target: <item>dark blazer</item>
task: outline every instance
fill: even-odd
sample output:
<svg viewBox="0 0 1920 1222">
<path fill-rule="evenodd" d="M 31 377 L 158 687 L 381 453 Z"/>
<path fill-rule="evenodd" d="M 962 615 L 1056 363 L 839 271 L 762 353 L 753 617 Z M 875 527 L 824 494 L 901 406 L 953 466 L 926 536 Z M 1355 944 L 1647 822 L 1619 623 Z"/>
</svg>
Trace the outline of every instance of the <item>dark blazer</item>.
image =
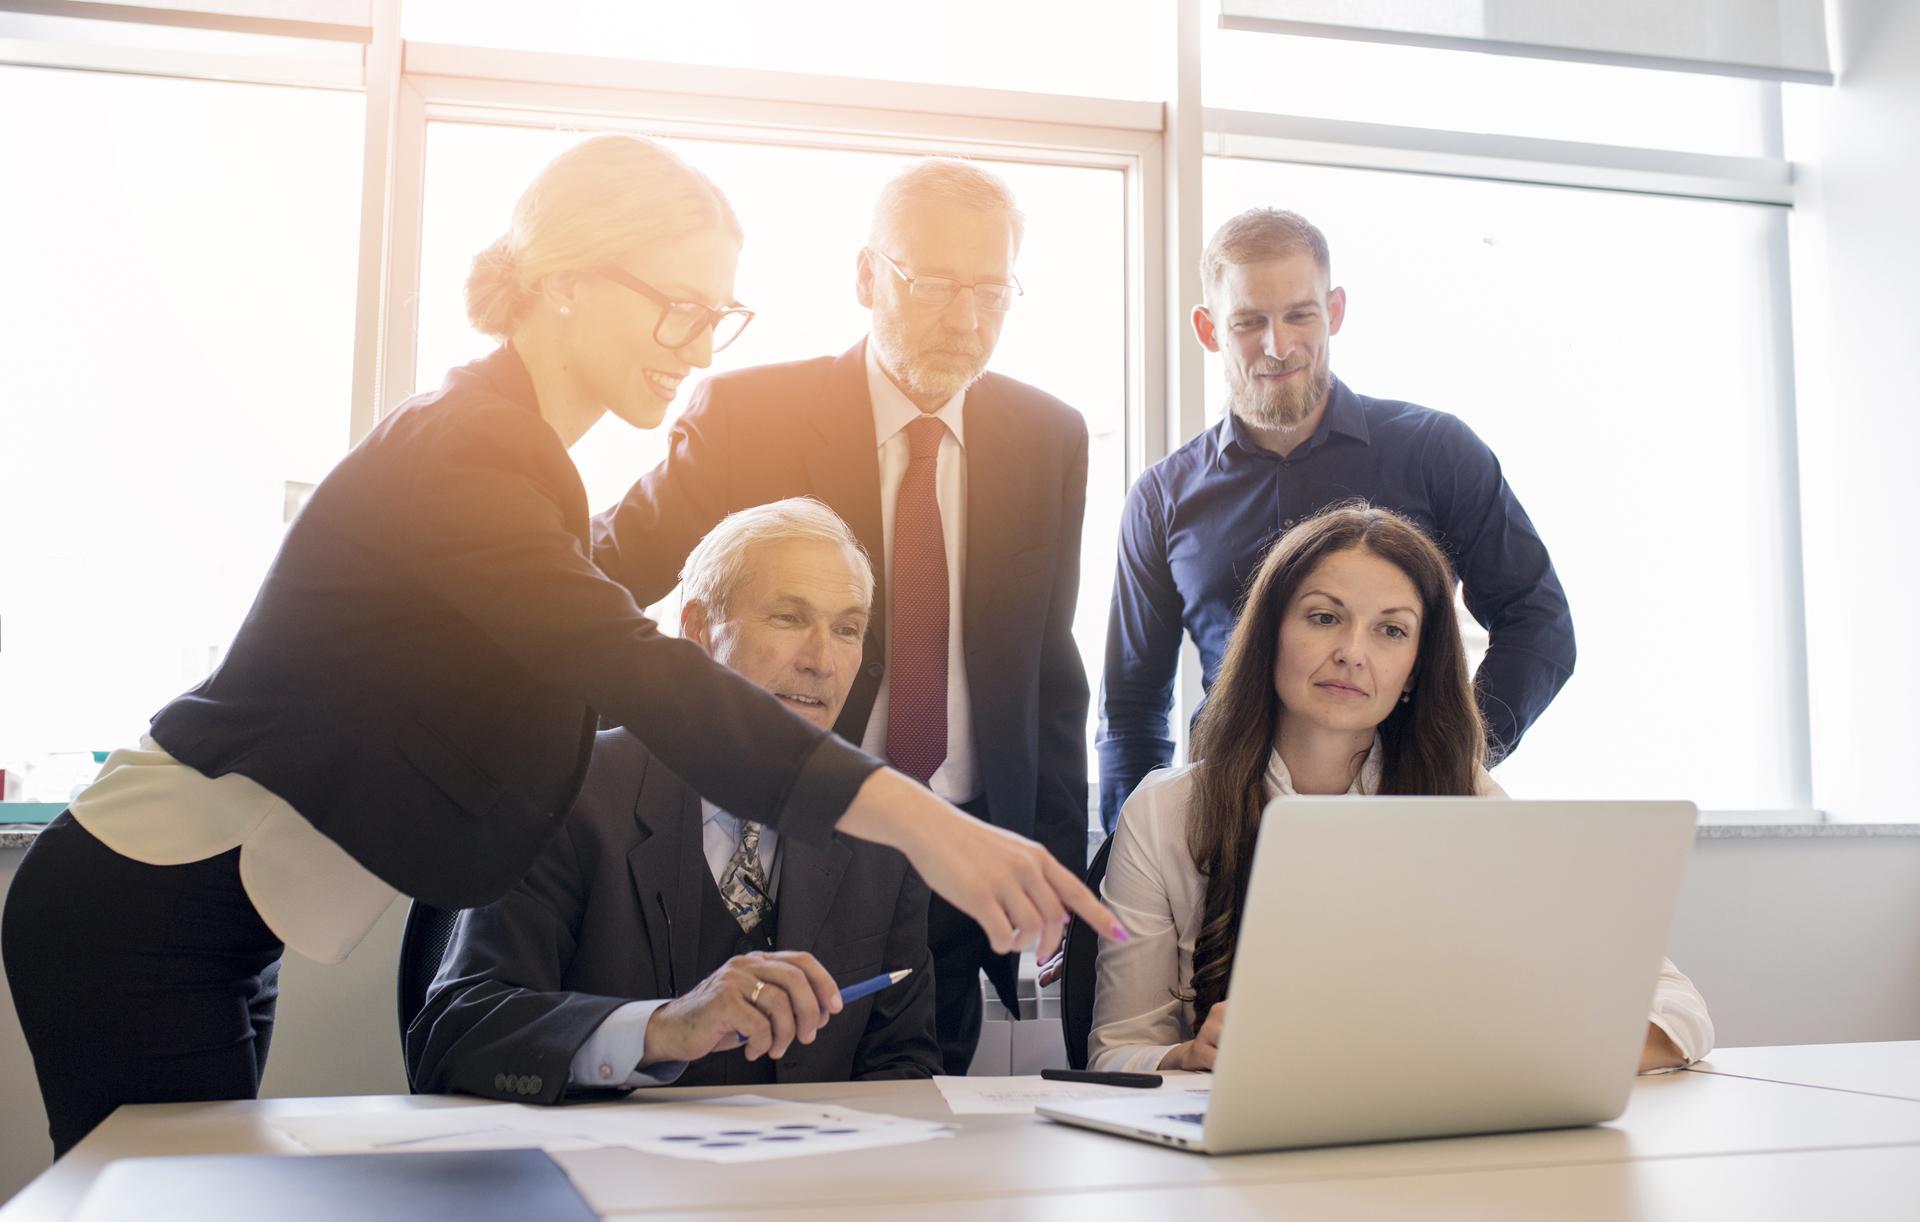
<svg viewBox="0 0 1920 1222">
<path fill-rule="evenodd" d="M 1071 631 L 1077 598 L 1088 445 L 1085 420 L 1063 402 L 1031 386 L 990 372 L 968 390 L 965 409 L 968 492 L 963 627 L 976 748 L 992 823 L 1042 842 L 1078 876 L 1086 865 L 1088 681 Z M 705 379 L 671 432 L 668 457 L 636 484 L 619 506 L 594 520 L 594 560 L 646 606 L 670 591 L 691 548 L 728 512 L 793 496 L 814 495 L 845 519 L 874 561 L 878 589 L 886 590 L 878 459 L 863 343 L 838 357 L 745 369 Z M 859 675 L 835 729 L 850 742 L 860 742 L 883 676 L 887 633 L 885 599 L 876 599 Z"/>
<path fill-rule="evenodd" d="M 702 913 L 701 888 L 713 886 L 703 848 L 700 797 L 624 730 L 602 733 L 578 806 L 526 878 L 499 902 L 461 914 L 447 956 L 405 1041 L 409 1066 L 421 1091 L 464 1092 L 526 1102 L 554 1103 L 564 1095 L 605 1096 L 606 1090 L 567 1090 L 571 1060 L 607 1016 L 629 1000 L 673 997 L 704 978 L 696 958 Z M 797 1044 L 775 1064 L 778 1082 L 925 1077 L 941 1071 L 934 1031 L 933 980 L 926 933 L 927 890 L 900 853 L 836 834 L 826 846 L 781 838 L 775 948 L 810 951 L 843 985 L 906 966 L 916 970 L 907 980 L 851 1005 L 830 1020 L 810 1046 Z M 528 1095 L 499 1085 L 533 1086 Z"/>
<path fill-rule="evenodd" d="M 667 763 L 724 808 L 819 845 L 877 762 L 809 724 L 690 644 L 658 633 L 628 592 L 589 560 L 586 493 L 558 435 L 541 419 L 526 367 L 504 347 L 389 414 L 319 485 L 289 532 L 222 664 L 203 684 L 160 710 L 151 734 L 170 754 L 210 777 L 239 772 L 279 796 L 386 882 L 441 908 L 465 907 L 498 898 L 530 865 L 572 804 L 587 767 L 599 714 L 634 731 Z"/>
</svg>

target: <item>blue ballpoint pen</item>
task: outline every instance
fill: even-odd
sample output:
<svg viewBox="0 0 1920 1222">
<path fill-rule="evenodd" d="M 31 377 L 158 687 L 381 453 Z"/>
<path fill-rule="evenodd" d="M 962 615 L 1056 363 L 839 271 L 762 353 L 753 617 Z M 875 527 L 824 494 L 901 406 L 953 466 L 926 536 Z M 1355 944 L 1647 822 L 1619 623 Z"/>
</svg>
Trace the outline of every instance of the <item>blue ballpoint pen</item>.
<svg viewBox="0 0 1920 1222">
<path fill-rule="evenodd" d="M 865 998 L 906 978 L 915 969 L 901 969 L 890 973 L 884 973 L 864 980 L 841 990 L 841 999 L 844 1006 Z M 739 1044 L 744 1045 L 747 1041 L 747 1036 L 743 1033 L 736 1033 Z"/>
<path fill-rule="evenodd" d="M 896 971 L 875 976 L 841 990 L 841 998 L 844 1005 L 853 1003 L 900 981 L 912 973 L 913 969 L 902 969 Z"/>
</svg>

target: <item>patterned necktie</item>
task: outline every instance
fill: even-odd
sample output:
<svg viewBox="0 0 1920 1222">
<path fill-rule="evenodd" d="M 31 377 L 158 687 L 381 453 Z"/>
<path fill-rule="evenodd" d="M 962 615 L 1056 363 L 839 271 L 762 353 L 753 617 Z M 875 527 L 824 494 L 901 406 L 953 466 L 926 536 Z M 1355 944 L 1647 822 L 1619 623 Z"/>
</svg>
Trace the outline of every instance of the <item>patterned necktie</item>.
<svg viewBox="0 0 1920 1222">
<path fill-rule="evenodd" d="M 890 658 L 886 750 L 891 763 L 925 785 L 946 758 L 949 627 L 949 595 L 946 550 L 936 494 L 937 455 L 947 427 L 938 417 L 924 415 L 907 426 L 909 461 L 897 494 L 891 562 Z"/>
<path fill-rule="evenodd" d="M 761 864 L 759 851 L 762 825 L 752 821 L 741 821 L 739 842 L 718 883 L 721 898 L 744 932 L 752 931 L 766 916 L 771 906 L 768 880 Z"/>
</svg>

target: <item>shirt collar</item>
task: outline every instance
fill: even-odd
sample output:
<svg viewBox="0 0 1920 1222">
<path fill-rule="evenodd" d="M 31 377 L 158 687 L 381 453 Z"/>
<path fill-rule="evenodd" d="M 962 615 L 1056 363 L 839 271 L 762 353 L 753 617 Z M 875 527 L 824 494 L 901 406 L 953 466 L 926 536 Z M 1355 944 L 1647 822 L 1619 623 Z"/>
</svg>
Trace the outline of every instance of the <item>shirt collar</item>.
<svg viewBox="0 0 1920 1222">
<path fill-rule="evenodd" d="M 876 447 L 884 446 L 893 436 L 924 414 L 887 375 L 878 363 L 874 344 L 870 337 L 865 345 L 865 361 L 869 394 L 873 409 L 875 427 Z M 966 392 L 964 388 L 933 414 L 943 421 L 958 443 L 964 448 L 964 405 Z"/>
<path fill-rule="evenodd" d="M 1378 792 L 1383 766 L 1383 743 L 1376 733 L 1366 758 L 1353 784 L 1347 792 L 1353 795 L 1371 795 Z M 1276 747 L 1271 753 L 1264 780 L 1268 798 L 1299 796 L 1293 786 L 1290 772 Z"/>
<path fill-rule="evenodd" d="M 1370 445 L 1370 434 L 1358 397 L 1336 377 L 1331 378 L 1328 403 L 1314 434 L 1296 453 L 1296 457 L 1308 454 L 1319 448 L 1331 434 L 1336 433 Z M 1229 409 L 1220 426 L 1216 445 L 1220 462 L 1224 461 L 1230 449 L 1236 448 L 1246 454 L 1274 459 L 1274 455 L 1259 444 L 1239 418 Z"/>
</svg>

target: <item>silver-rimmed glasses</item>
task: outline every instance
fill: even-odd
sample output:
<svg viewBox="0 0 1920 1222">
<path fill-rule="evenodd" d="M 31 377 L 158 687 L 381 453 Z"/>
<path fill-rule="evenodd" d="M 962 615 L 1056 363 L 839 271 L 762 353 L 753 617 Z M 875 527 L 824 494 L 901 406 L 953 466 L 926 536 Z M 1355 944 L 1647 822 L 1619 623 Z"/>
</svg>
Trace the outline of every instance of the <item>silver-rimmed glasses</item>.
<svg viewBox="0 0 1920 1222">
<path fill-rule="evenodd" d="M 1016 276 L 1009 283 L 991 282 L 962 282 L 948 277 L 910 274 L 882 252 L 868 246 L 867 252 L 884 262 L 907 286 L 910 299 L 929 306 L 941 307 L 951 303 L 962 288 L 972 289 L 978 309 L 997 313 L 1006 311 L 1023 292 Z"/>
</svg>

